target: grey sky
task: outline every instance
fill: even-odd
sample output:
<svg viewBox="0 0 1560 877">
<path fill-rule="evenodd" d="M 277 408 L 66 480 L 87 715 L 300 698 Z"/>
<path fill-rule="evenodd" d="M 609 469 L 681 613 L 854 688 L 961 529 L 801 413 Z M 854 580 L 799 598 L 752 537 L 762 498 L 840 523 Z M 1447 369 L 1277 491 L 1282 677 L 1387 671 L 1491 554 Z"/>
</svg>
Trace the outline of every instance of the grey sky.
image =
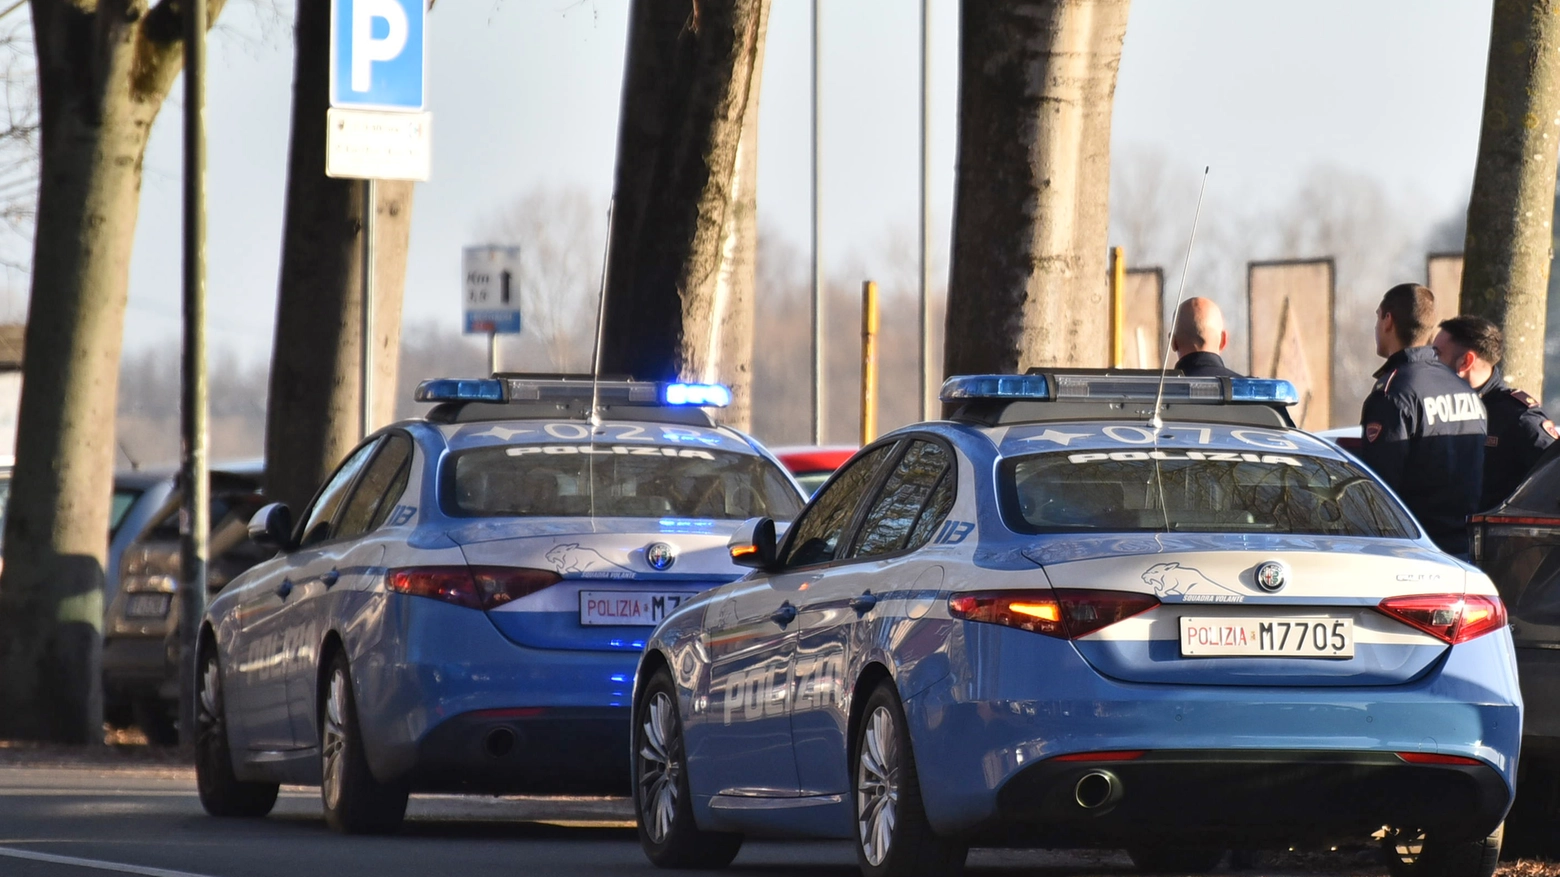
<svg viewBox="0 0 1560 877">
<path fill-rule="evenodd" d="M 1210 193 L 1259 207 L 1283 200 L 1303 170 L 1323 162 L 1367 174 L 1414 198 L 1436 217 L 1452 210 L 1468 188 L 1476 145 L 1490 4 L 1487 0 L 1313 0 L 1303 4 L 1242 0 L 1138 0 L 1133 5 L 1115 107 L 1114 143 L 1163 150 L 1192 179 L 1211 163 Z M 429 108 L 435 116 L 433 178 L 416 192 L 405 319 L 459 323 L 459 248 L 483 241 L 486 225 L 514 196 L 539 183 L 576 184 L 598 195 L 604 215 L 611 183 L 627 3 L 617 0 L 445 0 L 430 14 Z M 265 356 L 270 346 L 280 241 L 291 84 L 290 9 L 268 14 L 247 3 L 230 3 L 213 49 L 210 91 L 210 271 L 212 344 L 248 358 Z M 881 270 L 889 231 L 911 227 L 916 209 L 919 3 L 908 0 L 824 0 L 824 258 L 832 264 L 851 254 L 869 270 Z M 799 245 L 808 241 L 810 0 L 774 0 L 762 99 L 759 199 L 763 218 Z M 131 289 L 126 347 L 176 343 L 179 309 L 179 88 L 149 147 Z M 945 264 L 955 157 L 957 1 L 934 0 L 934 237 Z"/>
</svg>

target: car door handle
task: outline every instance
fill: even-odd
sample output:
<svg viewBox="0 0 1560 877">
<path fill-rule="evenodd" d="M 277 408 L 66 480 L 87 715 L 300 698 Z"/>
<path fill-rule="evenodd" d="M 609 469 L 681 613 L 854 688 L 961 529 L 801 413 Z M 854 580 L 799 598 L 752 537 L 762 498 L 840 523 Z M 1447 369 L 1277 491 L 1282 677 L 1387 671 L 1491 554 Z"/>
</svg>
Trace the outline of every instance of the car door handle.
<svg viewBox="0 0 1560 877">
<path fill-rule="evenodd" d="M 797 615 L 797 609 L 787 601 L 770 615 L 770 619 L 783 628 L 793 622 Z"/>
<path fill-rule="evenodd" d="M 331 587 L 339 581 L 340 575 L 339 571 L 334 568 L 321 576 L 321 580 L 326 588 Z"/>
<path fill-rule="evenodd" d="M 852 609 L 860 616 L 873 609 L 878 602 L 878 597 L 868 590 L 861 595 L 850 599 L 848 605 Z"/>
<path fill-rule="evenodd" d="M 276 595 L 285 600 L 293 589 L 293 584 L 290 579 L 286 579 L 276 588 Z"/>
</svg>

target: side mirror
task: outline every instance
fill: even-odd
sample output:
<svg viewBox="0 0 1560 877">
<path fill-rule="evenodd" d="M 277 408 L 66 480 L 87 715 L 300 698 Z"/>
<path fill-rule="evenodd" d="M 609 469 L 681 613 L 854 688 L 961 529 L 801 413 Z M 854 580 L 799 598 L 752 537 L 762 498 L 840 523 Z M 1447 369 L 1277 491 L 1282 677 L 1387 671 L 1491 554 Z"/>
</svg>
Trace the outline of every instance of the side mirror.
<svg viewBox="0 0 1560 877">
<path fill-rule="evenodd" d="M 264 548 L 275 550 L 284 550 L 290 546 L 293 526 L 291 509 L 285 504 L 277 502 L 265 505 L 257 511 L 248 524 L 248 535 L 252 541 Z"/>
<path fill-rule="evenodd" d="M 774 568 L 777 558 L 776 526 L 772 518 L 750 518 L 741 525 L 728 542 L 728 551 L 733 563 L 740 566 L 764 570 Z"/>
</svg>

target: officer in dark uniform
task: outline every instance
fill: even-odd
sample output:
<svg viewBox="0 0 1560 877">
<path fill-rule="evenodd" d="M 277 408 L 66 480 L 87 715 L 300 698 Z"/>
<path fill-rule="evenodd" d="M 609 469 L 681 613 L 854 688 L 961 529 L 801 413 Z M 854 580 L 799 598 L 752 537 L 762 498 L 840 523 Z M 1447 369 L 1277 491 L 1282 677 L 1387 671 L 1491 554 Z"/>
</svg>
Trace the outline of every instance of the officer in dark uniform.
<svg viewBox="0 0 1560 877">
<path fill-rule="evenodd" d="M 1172 348 L 1179 358 L 1174 368 L 1188 376 L 1244 377 L 1225 366 L 1220 354 L 1227 344 L 1227 336 L 1221 311 L 1214 302 L 1207 298 L 1197 297 L 1184 301 L 1177 311 L 1171 341 Z"/>
<path fill-rule="evenodd" d="M 1503 339 L 1499 328 L 1491 321 L 1475 316 L 1463 315 L 1442 322 L 1432 344 L 1439 358 L 1478 392 L 1487 412 L 1488 432 L 1486 440 L 1480 511 L 1492 508 L 1510 495 L 1531 469 L 1539 457 L 1560 436 L 1560 432 L 1532 395 L 1506 385 L 1499 364 L 1503 356 Z"/>
<path fill-rule="evenodd" d="M 1473 388 L 1437 358 L 1434 348 L 1425 343 L 1434 319 L 1434 295 L 1427 287 L 1403 283 L 1387 291 L 1378 307 L 1375 331 L 1378 354 L 1387 358 L 1362 409 L 1362 444 L 1356 455 L 1396 491 L 1435 543 L 1450 554 L 1467 555 L 1466 517 L 1479 510 L 1486 434 L 1486 412 Z"/>
</svg>

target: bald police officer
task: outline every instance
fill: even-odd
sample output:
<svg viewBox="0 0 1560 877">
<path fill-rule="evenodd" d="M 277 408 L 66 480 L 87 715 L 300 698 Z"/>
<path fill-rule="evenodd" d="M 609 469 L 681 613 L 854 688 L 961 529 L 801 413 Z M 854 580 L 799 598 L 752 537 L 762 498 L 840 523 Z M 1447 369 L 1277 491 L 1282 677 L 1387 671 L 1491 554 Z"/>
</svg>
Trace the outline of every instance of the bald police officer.
<svg viewBox="0 0 1560 877">
<path fill-rule="evenodd" d="M 1240 374 L 1226 367 L 1220 354 L 1227 345 L 1228 338 L 1221 311 L 1212 300 L 1201 297 L 1194 297 L 1183 302 L 1178 308 L 1171 338 L 1171 346 L 1179 358 L 1174 368 L 1188 376 L 1243 377 Z"/>
<path fill-rule="evenodd" d="M 1432 540 L 1446 552 L 1462 556 L 1467 554 L 1466 517 L 1479 510 L 1486 432 L 1485 410 L 1473 388 L 1437 358 L 1435 350 L 1426 343 L 1434 320 L 1434 294 L 1426 287 L 1403 283 L 1388 290 L 1378 307 L 1375 331 L 1378 355 L 1387 358 L 1362 409 L 1362 443 L 1357 455 L 1397 492 Z"/>
<path fill-rule="evenodd" d="M 1503 355 L 1503 339 L 1499 328 L 1490 321 L 1477 316 L 1463 315 L 1442 322 L 1432 344 L 1439 359 L 1470 384 L 1479 395 L 1486 409 L 1488 429 L 1485 447 L 1480 510 L 1492 508 L 1512 493 L 1540 456 L 1560 435 L 1554 423 L 1531 395 L 1507 385 L 1499 365 Z"/>
</svg>

